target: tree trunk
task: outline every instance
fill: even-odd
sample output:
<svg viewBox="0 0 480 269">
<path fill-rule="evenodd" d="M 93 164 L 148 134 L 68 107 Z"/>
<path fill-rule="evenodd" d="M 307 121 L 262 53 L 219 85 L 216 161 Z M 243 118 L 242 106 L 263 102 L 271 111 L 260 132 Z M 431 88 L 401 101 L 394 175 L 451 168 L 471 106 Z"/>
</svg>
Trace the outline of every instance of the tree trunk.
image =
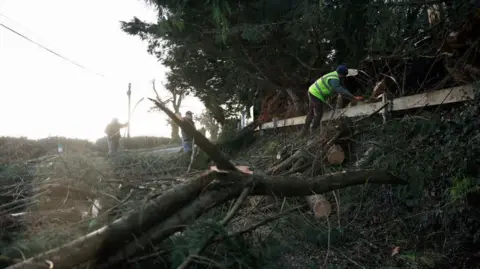
<svg viewBox="0 0 480 269">
<path fill-rule="evenodd" d="M 180 139 L 179 132 L 179 127 L 175 122 L 171 122 L 171 134 L 172 140 L 177 141 L 181 140 Z"/>
<path fill-rule="evenodd" d="M 170 119 L 171 131 L 171 136 L 172 140 L 176 141 L 180 141 L 179 131 L 179 127 L 177 123 L 175 121 L 171 120 Z M 178 104 L 178 107 L 175 103 L 174 106 L 174 112 L 177 116 L 181 117 L 181 114 L 179 110 L 180 106 L 180 104 Z"/>
<path fill-rule="evenodd" d="M 296 113 L 298 114 L 303 112 L 303 106 L 300 99 L 295 92 L 291 88 L 287 88 L 286 91 L 287 92 L 295 107 Z"/>
<path fill-rule="evenodd" d="M 211 126 L 211 129 L 210 127 L 209 131 L 211 138 L 212 141 L 216 141 L 218 138 L 219 130 L 219 126 L 217 125 L 213 125 L 215 126 Z"/>
</svg>

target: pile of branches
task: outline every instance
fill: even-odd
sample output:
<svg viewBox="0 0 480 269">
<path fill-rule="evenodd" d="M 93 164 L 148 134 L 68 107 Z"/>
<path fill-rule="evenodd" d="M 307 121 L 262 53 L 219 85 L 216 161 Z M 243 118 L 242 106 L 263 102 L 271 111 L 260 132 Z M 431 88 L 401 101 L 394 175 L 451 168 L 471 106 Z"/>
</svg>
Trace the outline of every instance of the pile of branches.
<svg viewBox="0 0 480 269">
<path fill-rule="evenodd" d="M 345 152 L 349 152 L 349 139 L 352 134 L 352 129 L 353 123 L 346 118 L 336 122 L 332 121 L 325 125 L 319 134 L 315 134 L 306 144 L 306 145 L 296 149 L 287 146 L 280 150 L 277 156 L 278 160 L 271 168 L 267 170 L 267 174 L 290 174 L 307 172 L 307 174 L 322 174 L 325 165 L 338 165 L 343 163 L 346 156 Z"/>
<path fill-rule="evenodd" d="M 406 49 L 401 47 L 390 55 L 384 56 L 369 57 L 360 63 L 359 68 L 363 71 L 356 78 L 364 89 L 374 89 L 373 96 L 377 96 L 387 91 L 392 97 L 398 97 L 460 85 L 472 83 L 480 78 L 480 59 L 477 55 L 479 48 L 478 42 L 480 35 L 477 30 L 480 25 L 480 10 L 478 5 L 469 10 L 461 20 L 455 20 L 446 12 L 441 4 L 434 3 L 429 5 L 428 9 L 430 28 L 404 40 L 403 46 L 413 42 L 413 46 Z M 467 8 L 468 1 L 460 1 L 457 8 Z M 445 23 L 450 20 L 450 24 Z"/>
<path fill-rule="evenodd" d="M 0 180 L 3 184 L 0 190 L 0 252 L 6 257 L 11 257 L 4 262 L 11 263 L 16 262 L 16 258 L 31 256 L 69 242 L 107 224 L 129 211 L 138 208 L 154 195 L 159 195 L 182 181 L 173 175 L 184 173 L 184 167 L 177 167 L 187 161 L 177 158 L 123 154 L 113 159 L 107 159 L 90 154 L 59 154 L 13 164 L 3 165 L 0 170 Z M 6 267 L 0 264 L 0 268 Z"/>
<path fill-rule="evenodd" d="M 234 165 L 222 152 L 199 132 L 167 108 L 158 100 L 150 99 L 185 131 L 193 135 L 196 144 L 217 165 L 200 174 L 189 178 L 186 183 L 180 184 L 165 192 L 152 195 L 150 200 L 143 205 L 141 210 L 134 210 L 109 224 L 59 247 L 13 264 L 7 268 L 70 268 L 89 265 L 95 268 L 117 268 L 121 264 L 128 263 L 129 259 L 140 253 L 153 252 L 151 259 L 162 257 L 171 262 L 168 256 L 174 246 L 168 244 L 168 239 L 174 237 L 206 212 L 232 199 L 237 200 L 226 216 L 218 225 L 225 226 L 232 220 L 248 196 L 271 196 L 286 197 L 309 196 L 316 193 L 322 193 L 354 185 L 367 183 L 380 184 L 406 184 L 404 180 L 396 177 L 385 171 L 371 170 L 343 171 L 343 172 L 310 177 L 288 176 L 272 176 L 260 171 L 251 172 L 248 168 Z M 195 258 L 208 246 L 213 243 L 220 244 L 217 234 L 211 233 L 201 246 L 190 251 L 187 257 L 178 268 L 187 268 L 195 262 Z M 328 140 L 336 142 L 345 132 L 329 132 L 336 134 Z M 329 143 L 322 143 L 322 147 L 328 147 Z M 272 171 L 279 170 L 280 163 Z M 326 141 L 329 133 L 322 141 Z"/>
</svg>

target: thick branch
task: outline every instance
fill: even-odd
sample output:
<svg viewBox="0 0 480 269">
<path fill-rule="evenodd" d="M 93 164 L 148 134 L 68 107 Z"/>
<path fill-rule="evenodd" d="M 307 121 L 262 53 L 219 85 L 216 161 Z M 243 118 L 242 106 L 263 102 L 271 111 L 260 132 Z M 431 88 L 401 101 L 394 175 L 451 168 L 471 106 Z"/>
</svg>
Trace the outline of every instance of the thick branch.
<svg viewBox="0 0 480 269">
<path fill-rule="evenodd" d="M 358 171 L 346 171 L 335 173 L 313 178 L 287 177 L 277 176 L 272 176 L 266 177 L 258 175 L 254 176 L 254 188 L 252 191 L 252 195 L 270 195 L 287 197 L 298 196 L 307 196 L 313 193 L 319 194 L 338 189 L 344 188 L 349 186 L 367 183 L 380 184 L 405 184 L 407 182 L 385 171 L 367 170 L 360 170 Z"/>
<path fill-rule="evenodd" d="M 53 261 L 55 269 L 67 269 L 104 255 L 108 255 L 113 251 L 122 247 L 125 242 L 130 242 L 134 239 L 132 236 L 140 234 L 142 230 L 146 230 L 177 212 L 182 207 L 196 198 L 206 186 L 215 178 L 217 173 L 213 172 L 209 172 L 190 182 L 174 188 L 148 203 L 144 208 L 133 212 L 129 215 L 116 221 L 109 226 L 105 226 L 100 229 L 75 240 L 58 248 L 53 249 L 17 264 L 7 267 L 11 269 L 22 268 L 49 268 L 39 266 L 35 267 L 31 267 L 32 264 L 37 264 L 46 265 L 45 260 Z"/>
<path fill-rule="evenodd" d="M 150 98 L 151 101 L 154 102 L 157 107 L 163 111 L 188 134 L 192 135 L 197 145 L 201 149 L 217 164 L 218 168 L 225 170 L 236 170 L 235 166 L 225 157 L 221 151 L 204 136 L 192 126 L 176 115 L 169 109 L 165 105 L 158 101 Z"/>
<path fill-rule="evenodd" d="M 121 262 L 127 257 L 131 257 L 138 251 L 154 242 L 160 242 L 177 232 L 184 230 L 186 226 L 192 222 L 210 209 L 226 202 L 233 196 L 225 189 L 219 188 L 219 189 L 202 194 L 199 198 L 183 208 L 176 214 L 167 219 L 138 238 L 132 241 L 116 254 L 110 257 L 105 257 L 104 261 L 99 263 L 99 265 L 94 268 L 102 269 L 111 268 Z M 241 188 L 233 192 L 240 192 Z"/>
</svg>

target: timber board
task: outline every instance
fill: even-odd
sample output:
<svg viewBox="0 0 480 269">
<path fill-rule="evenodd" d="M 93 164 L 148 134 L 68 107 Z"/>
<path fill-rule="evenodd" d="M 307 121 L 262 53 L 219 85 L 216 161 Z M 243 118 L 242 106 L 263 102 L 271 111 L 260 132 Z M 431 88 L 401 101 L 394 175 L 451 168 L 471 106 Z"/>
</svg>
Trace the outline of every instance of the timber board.
<svg viewBox="0 0 480 269">
<path fill-rule="evenodd" d="M 398 111 L 451 103 L 468 101 L 474 99 L 474 93 L 472 85 L 467 85 L 450 88 L 408 96 L 397 98 L 392 101 L 392 111 Z M 367 103 L 335 111 L 329 111 L 325 112 L 322 118 L 322 121 L 327 121 L 333 119 L 337 119 L 340 117 L 355 117 L 368 115 L 379 109 L 384 104 L 381 102 L 374 103 Z M 278 119 L 276 125 L 277 128 L 282 127 L 300 125 L 304 124 L 306 116 L 300 116 L 286 119 Z M 261 129 L 271 129 L 275 126 L 273 121 L 261 125 Z"/>
</svg>

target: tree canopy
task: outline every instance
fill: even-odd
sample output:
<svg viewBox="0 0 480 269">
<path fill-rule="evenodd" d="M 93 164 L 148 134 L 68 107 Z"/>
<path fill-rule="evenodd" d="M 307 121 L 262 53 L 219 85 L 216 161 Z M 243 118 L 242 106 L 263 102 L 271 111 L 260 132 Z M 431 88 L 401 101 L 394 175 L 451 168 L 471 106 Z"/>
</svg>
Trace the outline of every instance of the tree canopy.
<svg viewBox="0 0 480 269">
<path fill-rule="evenodd" d="M 430 43 L 418 46 L 418 42 L 425 38 L 425 33 L 432 30 L 428 20 L 428 8 L 435 4 L 445 2 L 449 13 L 456 14 L 467 8 L 462 1 L 455 2 L 455 6 L 449 1 L 385 0 L 327 0 L 323 1 L 295 0 L 276 1 L 268 0 L 235 1 L 227 0 L 187 1 L 171 0 L 146 0 L 158 10 L 158 22 L 147 23 L 135 18 L 128 22 L 122 22 L 121 28 L 129 34 L 138 36 L 148 42 L 148 51 L 156 56 L 170 70 L 167 76 L 169 87 L 191 92 L 202 101 L 218 122 L 224 124 L 226 118 L 246 107 L 253 105 L 256 95 L 270 91 L 288 91 L 301 94 L 311 82 L 341 63 L 354 67 L 367 57 L 430 53 L 435 50 Z"/>
</svg>

